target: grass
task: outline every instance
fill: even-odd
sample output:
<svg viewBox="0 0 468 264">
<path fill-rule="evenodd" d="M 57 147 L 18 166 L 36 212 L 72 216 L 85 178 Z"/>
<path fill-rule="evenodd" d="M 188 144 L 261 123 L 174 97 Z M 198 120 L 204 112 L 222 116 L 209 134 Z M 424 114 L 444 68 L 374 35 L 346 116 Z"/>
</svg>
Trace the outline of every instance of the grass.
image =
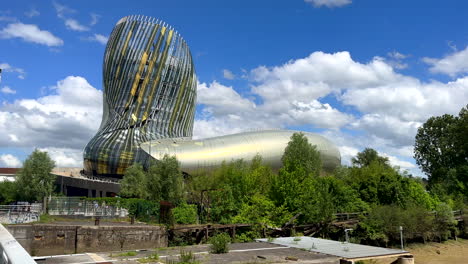
<svg viewBox="0 0 468 264">
<path fill-rule="evenodd" d="M 148 257 L 138 259 L 137 261 L 140 263 L 148 263 L 155 262 L 159 260 L 159 255 L 157 253 L 153 253 L 153 254 L 146 256 Z"/>
<path fill-rule="evenodd" d="M 129 252 L 124 252 L 117 255 L 118 256 L 122 257 L 135 256 L 137 255 L 137 252 L 135 251 L 127 251 Z"/>
</svg>

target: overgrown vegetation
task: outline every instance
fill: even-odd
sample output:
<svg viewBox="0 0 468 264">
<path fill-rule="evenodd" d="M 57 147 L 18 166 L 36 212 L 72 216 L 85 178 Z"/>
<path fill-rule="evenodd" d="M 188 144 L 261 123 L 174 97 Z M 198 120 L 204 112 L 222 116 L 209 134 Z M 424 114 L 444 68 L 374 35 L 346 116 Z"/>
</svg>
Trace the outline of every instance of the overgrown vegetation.
<svg viewBox="0 0 468 264">
<path fill-rule="evenodd" d="M 92 198 L 100 203 L 116 204 L 129 209 L 130 214 L 145 221 L 161 221 L 160 202 L 165 200 L 167 208 L 172 209 L 163 221 L 180 224 L 215 223 L 225 224 L 244 223 L 253 224 L 250 230 L 237 230 L 236 241 L 247 241 L 264 235 L 267 228 L 281 228 L 287 223 L 291 225 L 313 224 L 317 227 L 313 234 L 324 236 L 344 236 L 343 230 L 337 228 L 332 225 L 338 213 L 357 213 L 360 219 L 352 234 L 352 241 L 380 245 L 399 244 L 399 226 L 403 227 L 406 241 L 441 241 L 460 235 L 467 235 L 468 227 L 458 225 L 454 218 L 453 210 L 464 210 L 468 201 L 468 108 L 464 107 L 457 117 L 446 115 L 429 119 L 417 132 L 415 147 L 415 159 L 427 175 L 429 180 L 415 177 L 390 164 L 388 158 L 379 155 L 377 151 L 367 148 L 357 154 L 351 161 L 351 166 L 342 166 L 331 172 L 322 171 L 320 153 L 308 141 L 302 133 L 294 133 L 282 157 L 283 167 L 276 172 L 264 163 L 261 156 L 257 156 L 250 161 L 238 160 L 223 163 L 219 169 L 184 177 L 175 157 L 166 156 L 146 169 L 136 163 L 128 169 L 122 181 L 121 198 Z M 50 192 L 49 185 L 43 183 L 33 186 L 26 179 L 39 183 L 37 176 L 30 173 L 35 159 L 47 165 L 36 167 L 44 172 L 50 169 L 51 162 L 36 150 L 19 175 L 17 183 L 0 182 L 0 202 L 15 201 L 17 186 L 26 186 L 31 199 L 40 198 Z M 41 173 L 43 179 L 50 180 L 47 173 Z"/>
<path fill-rule="evenodd" d="M 210 247 L 211 253 L 218 254 L 226 253 L 229 251 L 228 246 L 231 241 L 230 237 L 228 234 L 224 233 L 220 233 L 210 238 L 209 243 L 211 244 Z"/>
</svg>

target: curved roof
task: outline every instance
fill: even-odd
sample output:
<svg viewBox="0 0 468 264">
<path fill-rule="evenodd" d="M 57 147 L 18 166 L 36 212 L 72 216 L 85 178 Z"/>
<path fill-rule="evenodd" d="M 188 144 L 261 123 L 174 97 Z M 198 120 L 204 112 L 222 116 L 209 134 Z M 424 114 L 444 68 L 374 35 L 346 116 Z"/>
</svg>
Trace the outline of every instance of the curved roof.
<svg viewBox="0 0 468 264">
<path fill-rule="evenodd" d="M 257 154 L 261 155 L 265 163 L 270 165 L 274 169 L 279 169 L 282 165 L 281 158 L 292 134 L 299 131 L 283 130 L 262 130 L 264 131 L 247 132 L 204 139 L 196 140 L 172 139 L 162 139 L 145 142 L 140 145 L 142 149 L 156 159 L 160 159 L 166 154 L 175 155 L 180 162 L 182 171 L 190 173 L 200 170 L 210 170 L 219 167 L 223 161 L 230 161 L 239 159 L 243 159 L 249 161 Z M 329 140 L 317 134 L 306 132 L 301 132 L 306 136 L 310 144 L 315 145 L 320 153 L 324 170 L 330 171 L 340 165 L 341 159 L 339 151 Z"/>
</svg>

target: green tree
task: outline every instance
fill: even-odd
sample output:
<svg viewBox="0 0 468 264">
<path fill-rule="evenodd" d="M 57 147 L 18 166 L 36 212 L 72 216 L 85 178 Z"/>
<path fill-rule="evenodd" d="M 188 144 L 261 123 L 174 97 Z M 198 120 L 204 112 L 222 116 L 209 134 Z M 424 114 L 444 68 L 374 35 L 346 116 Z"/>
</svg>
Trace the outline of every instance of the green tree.
<svg viewBox="0 0 468 264">
<path fill-rule="evenodd" d="M 365 148 L 363 151 L 358 153 L 357 156 L 352 158 L 351 161 L 354 167 L 355 166 L 360 167 L 364 167 L 368 166 L 373 162 L 377 162 L 383 165 L 385 165 L 389 166 L 389 161 L 387 157 L 383 157 L 379 155 L 377 151 L 371 148 Z"/>
<path fill-rule="evenodd" d="M 148 197 L 154 201 L 162 201 L 160 200 L 168 201 L 176 205 L 177 205 L 182 201 L 183 195 L 183 176 L 180 170 L 179 163 L 175 156 L 170 156 L 166 154 L 163 158 L 155 163 L 148 169 L 147 176 L 147 181 L 146 181 Z"/>
<path fill-rule="evenodd" d="M 121 189 L 120 193 L 122 197 L 146 199 L 148 195 L 147 188 L 147 177 L 142 165 L 138 163 L 133 164 L 133 165 L 126 169 L 125 174 L 120 184 Z"/>
<path fill-rule="evenodd" d="M 55 163 L 49 156 L 47 152 L 43 152 L 37 149 L 35 149 L 23 163 L 23 168 L 20 169 L 16 176 L 16 183 L 19 191 L 21 192 L 20 197 L 27 200 L 36 200 L 41 201 L 53 192 L 56 176 L 51 173 L 52 169 L 55 167 Z"/>
<path fill-rule="evenodd" d="M 304 175 L 311 175 L 318 176 L 320 172 L 322 164 L 321 165 L 320 153 L 317 151 L 316 146 L 312 146 L 308 141 L 307 137 L 302 133 L 294 133 L 291 137 L 286 148 L 282 157 L 283 169 L 288 172 L 292 172 L 303 171 Z"/>
<path fill-rule="evenodd" d="M 429 118 L 418 130 L 415 140 L 414 157 L 421 170 L 428 175 L 429 184 L 432 189 L 433 184 L 444 183 L 446 189 L 451 193 L 463 192 L 459 187 L 466 190 L 468 182 L 468 175 L 465 173 L 468 162 L 468 105 L 460 110 L 459 116 L 445 115 Z M 446 184 L 448 179 L 451 184 Z M 461 170 L 459 172 L 452 170 Z"/>
<path fill-rule="evenodd" d="M 301 133 L 293 133 L 282 157 L 283 167 L 279 170 L 278 174 L 273 177 L 270 192 L 270 198 L 274 201 L 277 206 L 283 205 L 291 212 L 297 213 L 302 203 L 301 197 L 308 187 L 310 179 L 318 177 L 321 170 L 321 162 L 320 155 L 315 146 L 313 146 L 309 143 L 307 138 Z"/>
<path fill-rule="evenodd" d="M 7 204 L 16 200 L 17 194 L 17 189 L 16 184 L 15 182 L 11 182 L 7 180 L 7 181 L 0 182 L 0 204 Z"/>
</svg>

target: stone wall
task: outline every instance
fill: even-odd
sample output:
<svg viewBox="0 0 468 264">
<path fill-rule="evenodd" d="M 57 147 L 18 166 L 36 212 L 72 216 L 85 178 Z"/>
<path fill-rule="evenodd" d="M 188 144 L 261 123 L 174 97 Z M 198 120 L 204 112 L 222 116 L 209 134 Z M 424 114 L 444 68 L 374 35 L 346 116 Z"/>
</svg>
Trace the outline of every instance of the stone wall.
<svg viewBox="0 0 468 264">
<path fill-rule="evenodd" d="M 43 255 L 52 255 L 67 254 L 87 252 L 113 251 L 152 248 L 167 247 L 168 243 L 166 227 L 157 226 L 90 226 L 33 224 L 35 225 L 13 225 L 7 226 L 8 230 L 27 251 L 32 255 L 40 256 Z"/>
</svg>

